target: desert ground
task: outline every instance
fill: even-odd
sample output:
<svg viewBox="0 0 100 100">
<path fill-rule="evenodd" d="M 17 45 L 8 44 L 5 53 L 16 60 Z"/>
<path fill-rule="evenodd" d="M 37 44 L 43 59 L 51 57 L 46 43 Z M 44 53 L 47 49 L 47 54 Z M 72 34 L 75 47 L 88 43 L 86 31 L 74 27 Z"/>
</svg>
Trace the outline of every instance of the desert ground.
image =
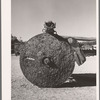
<svg viewBox="0 0 100 100">
<path fill-rule="evenodd" d="M 12 62 L 11 63 L 11 86 L 11 100 L 96 100 L 96 64 L 97 64 L 96 60 L 96 56 L 92 57 L 87 57 L 87 60 L 83 65 L 79 66 L 76 65 L 73 73 L 71 77 L 72 77 L 72 82 L 67 82 L 56 88 L 40 88 L 30 83 L 24 76 L 20 68 L 19 60 L 19 56 L 16 56 L 12 55 L 11 58 Z"/>
</svg>

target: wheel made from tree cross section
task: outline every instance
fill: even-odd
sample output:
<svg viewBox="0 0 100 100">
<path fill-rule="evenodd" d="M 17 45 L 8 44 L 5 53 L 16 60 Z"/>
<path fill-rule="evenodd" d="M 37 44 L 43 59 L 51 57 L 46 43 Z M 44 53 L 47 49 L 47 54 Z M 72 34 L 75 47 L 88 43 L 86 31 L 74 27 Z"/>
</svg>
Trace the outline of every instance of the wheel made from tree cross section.
<svg viewBox="0 0 100 100">
<path fill-rule="evenodd" d="M 75 64 L 74 58 L 73 51 L 68 43 L 64 41 L 59 41 L 58 39 L 47 33 L 42 33 L 32 38 L 26 42 L 22 50 L 21 49 L 20 58 L 20 64 L 22 71 L 24 75 L 29 81 L 35 85 L 39 86 L 40 87 L 55 87 L 64 83 L 72 73 L 74 68 Z"/>
</svg>

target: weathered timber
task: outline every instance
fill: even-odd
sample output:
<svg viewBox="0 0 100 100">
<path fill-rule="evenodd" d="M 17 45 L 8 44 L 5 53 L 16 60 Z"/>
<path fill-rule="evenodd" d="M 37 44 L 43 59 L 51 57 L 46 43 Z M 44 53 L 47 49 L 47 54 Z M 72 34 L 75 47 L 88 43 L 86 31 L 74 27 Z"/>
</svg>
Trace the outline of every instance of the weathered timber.
<svg viewBox="0 0 100 100">
<path fill-rule="evenodd" d="M 73 51 L 74 52 L 71 47 L 67 42 L 58 40 L 58 39 L 51 35 L 47 33 L 44 33 L 37 35 L 25 43 L 23 49 L 21 50 L 20 57 L 20 65 L 23 73 L 28 80 L 35 85 L 39 86 L 40 87 L 55 87 L 64 83 L 72 73 L 74 69 L 75 63 L 74 55 Z"/>
</svg>

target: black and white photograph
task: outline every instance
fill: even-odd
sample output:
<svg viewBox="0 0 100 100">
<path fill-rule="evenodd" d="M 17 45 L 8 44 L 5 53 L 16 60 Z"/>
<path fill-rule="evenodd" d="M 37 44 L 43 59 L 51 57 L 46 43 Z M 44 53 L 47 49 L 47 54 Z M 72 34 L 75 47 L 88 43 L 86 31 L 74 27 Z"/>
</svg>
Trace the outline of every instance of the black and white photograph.
<svg viewBox="0 0 100 100">
<path fill-rule="evenodd" d="M 98 82 L 97 76 L 98 76 L 98 45 L 97 14 L 97 0 L 11 0 L 11 35 L 10 33 L 11 39 L 11 78 L 11 100 L 98 100 L 98 90 L 97 86 Z"/>
</svg>

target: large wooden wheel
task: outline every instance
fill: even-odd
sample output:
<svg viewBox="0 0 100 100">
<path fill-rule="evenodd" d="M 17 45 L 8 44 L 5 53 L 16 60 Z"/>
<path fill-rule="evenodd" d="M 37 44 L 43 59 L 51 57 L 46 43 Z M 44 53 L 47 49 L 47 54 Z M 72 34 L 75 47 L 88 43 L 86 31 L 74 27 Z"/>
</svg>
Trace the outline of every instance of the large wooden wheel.
<svg viewBox="0 0 100 100">
<path fill-rule="evenodd" d="M 64 41 L 59 41 L 58 39 L 47 33 L 42 33 L 44 34 L 40 34 L 32 38 L 28 41 L 25 44 L 22 50 L 21 49 L 20 58 L 20 64 L 22 71 L 24 75 L 29 81 L 35 85 L 39 86 L 40 87 L 55 87 L 64 83 L 72 73 L 74 68 L 75 64 L 74 58 L 73 51 L 68 43 Z"/>
</svg>

